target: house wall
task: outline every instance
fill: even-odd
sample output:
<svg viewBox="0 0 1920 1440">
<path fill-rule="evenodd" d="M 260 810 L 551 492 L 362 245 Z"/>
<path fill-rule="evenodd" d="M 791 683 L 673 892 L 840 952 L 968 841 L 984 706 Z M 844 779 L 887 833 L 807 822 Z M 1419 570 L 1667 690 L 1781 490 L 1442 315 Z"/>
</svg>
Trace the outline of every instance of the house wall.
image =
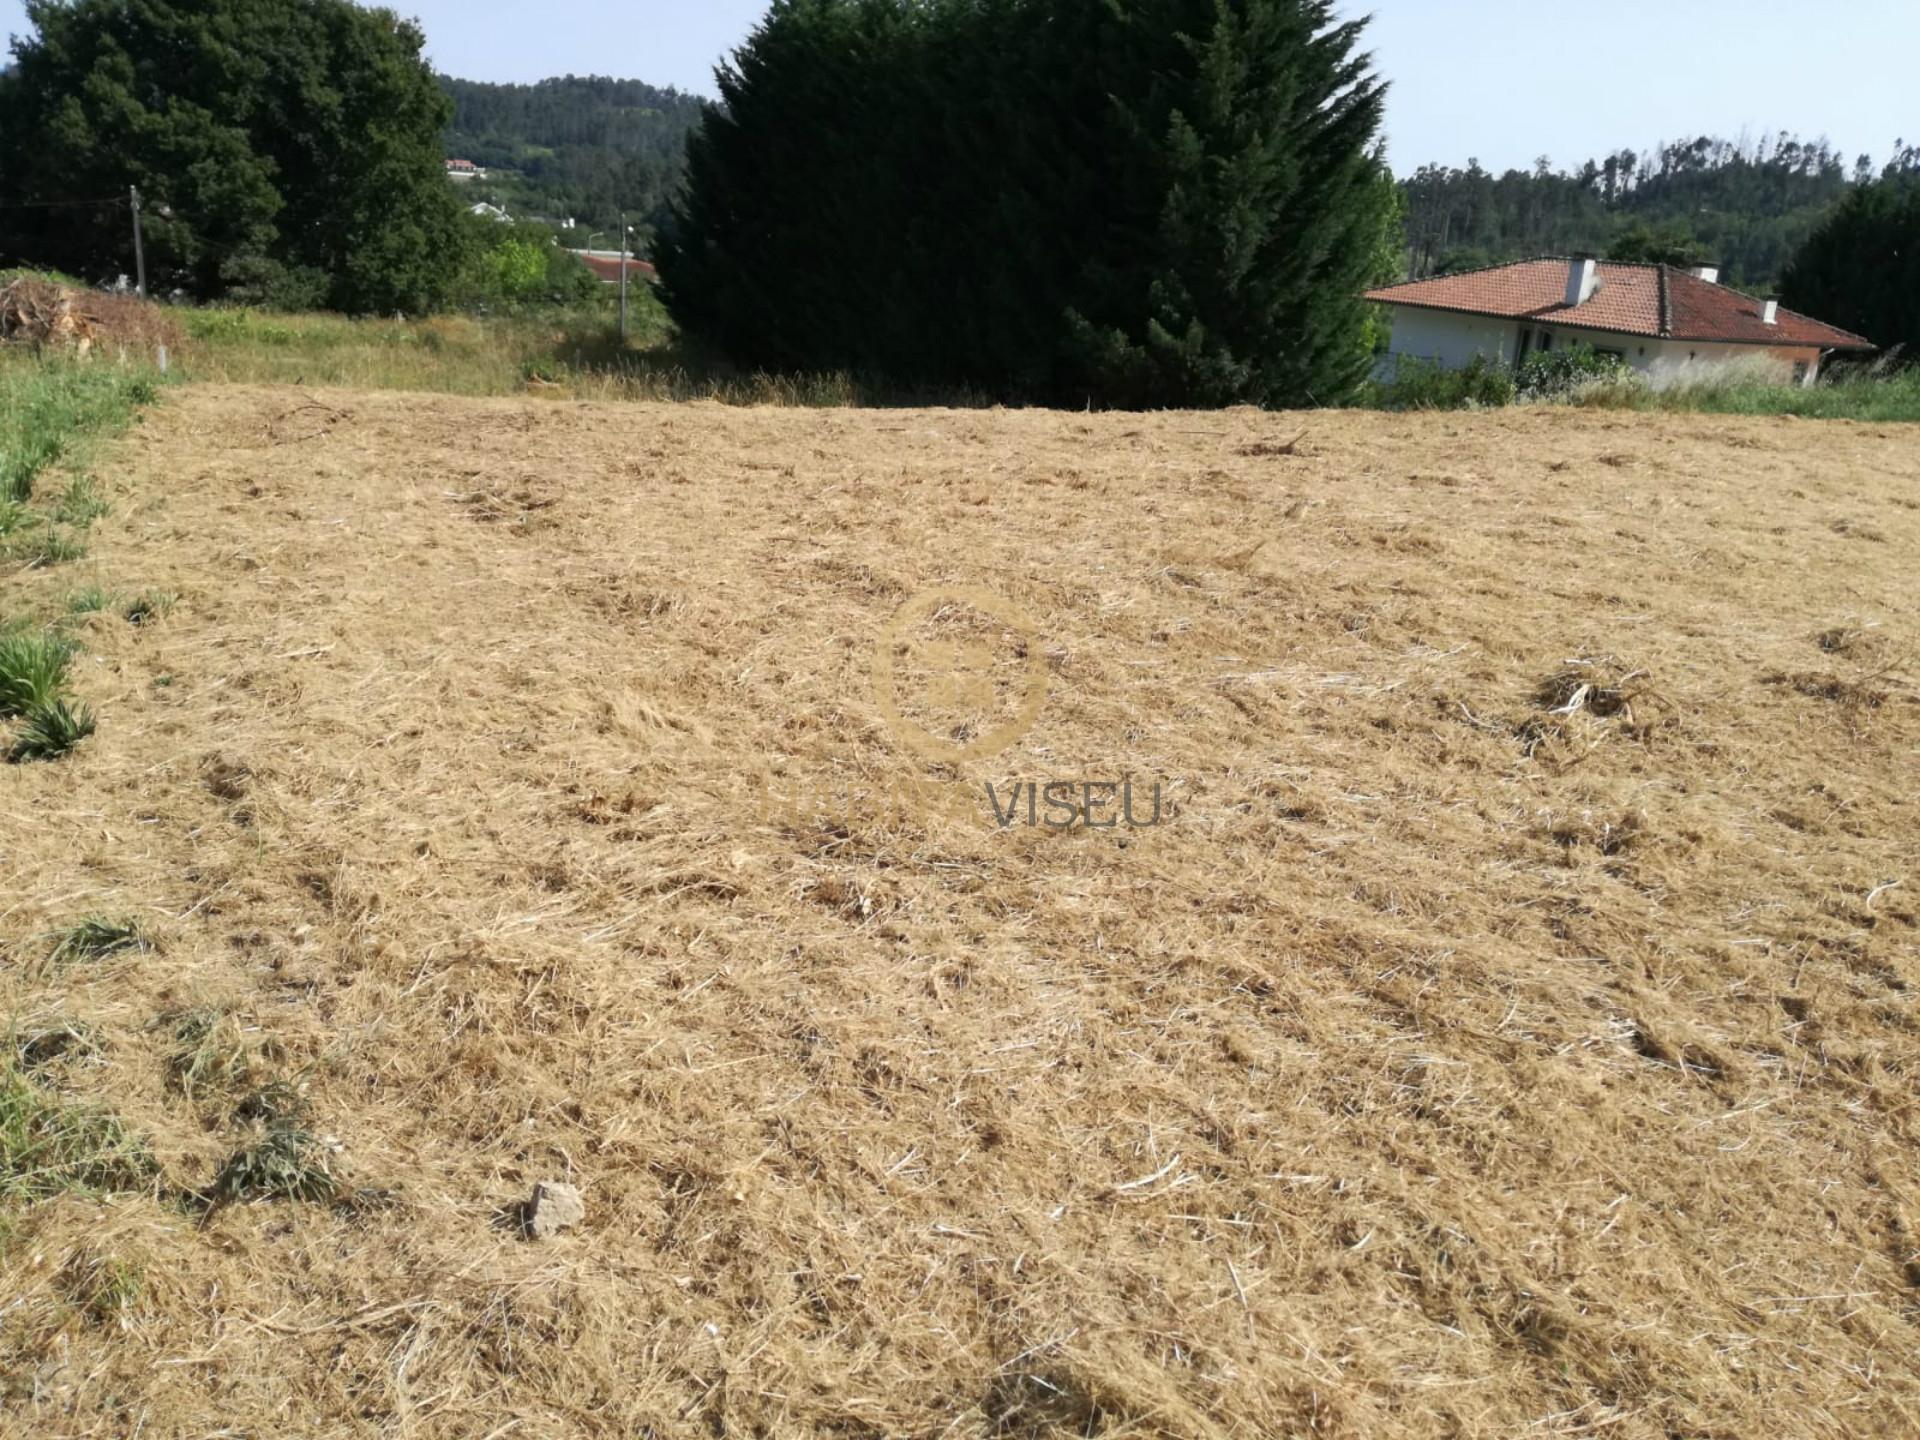
<svg viewBox="0 0 1920 1440">
<path fill-rule="evenodd" d="M 1816 348 L 1781 347 L 1777 348 L 1668 340 L 1647 342 L 1648 359 L 1634 362 L 1635 368 L 1644 370 L 1656 381 L 1686 378 L 1732 364 L 1747 367 L 1771 366 L 1783 379 L 1791 378 L 1797 365 L 1805 364 L 1807 368 L 1802 384 L 1812 385 L 1818 377 L 1822 352 Z"/>
<path fill-rule="evenodd" d="M 1614 332 L 1527 322 L 1525 327 L 1533 333 L 1532 348 L 1537 349 L 1542 331 L 1550 332 L 1555 349 L 1581 344 L 1620 352 L 1631 367 L 1659 381 L 1669 381 L 1736 362 L 1746 366 L 1772 361 L 1784 379 L 1792 375 L 1797 364 L 1807 365 L 1803 383 L 1811 386 L 1819 374 L 1821 352 L 1816 349 L 1779 348 L 1655 339 Z M 1396 307 L 1389 353 L 1378 373 L 1388 379 L 1399 357 L 1410 356 L 1451 368 L 1465 367 L 1476 355 L 1513 364 L 1519 353 L 1520 322 L 1407 307 Z"/>
<path fill-rule="evenodd" d="M 1518 327 L 1513 321 L 1396 306 L 1389 354 L 1395 357 L 1410 356 L 1451 368 L 1465 367 L 1476 355 L 1512 363 L 1516 353 Z"/>
</svg>

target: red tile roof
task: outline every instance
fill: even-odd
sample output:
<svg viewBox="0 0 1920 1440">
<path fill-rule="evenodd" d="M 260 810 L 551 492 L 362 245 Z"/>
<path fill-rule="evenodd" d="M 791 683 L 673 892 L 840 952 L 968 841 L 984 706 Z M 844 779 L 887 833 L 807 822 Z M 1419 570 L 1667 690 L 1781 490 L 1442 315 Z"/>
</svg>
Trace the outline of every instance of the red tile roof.
<svg viewBox="0 0 1920 1440">
<path fill-rule="evenodd" d="M 580 260 L 602 280 L 611 283 L 618 283 L 621 277 L 621 259 L 616 256 L 598 256 L 575 252 Z M 652 281 L 657 278 L 656 268 L 650 262 L 630 257 L 626 262 L 630 279 Z"/>
<path fill-rule="evenodd" d="M 1503 318 L 1541 320 L 1559 326 L 1590 328 L 1645 337 L 1779 347 L 1869 350 L 1873 344 L 1861 337 L 1781 307 L 1774 326 L 1763 322 L 1763 302 L 1671 266 L 1598 262 L 1598 288 L 1587 302 L 1575 308 L 1565 304 L 1570 261 L 1564 258 L 1543 258 L 1396 285 L 1367 292 L 1368 300 Z"/>
</svg>

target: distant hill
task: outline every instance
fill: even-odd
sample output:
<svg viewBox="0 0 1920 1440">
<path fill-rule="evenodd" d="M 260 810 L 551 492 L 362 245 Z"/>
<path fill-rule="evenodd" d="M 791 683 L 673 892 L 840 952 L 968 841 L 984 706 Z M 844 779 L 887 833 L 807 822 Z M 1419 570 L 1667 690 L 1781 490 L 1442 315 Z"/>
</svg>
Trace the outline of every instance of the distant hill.
<svg viewBox="0 0 1920 1440">
<path fill-rule="evenodd" d="M 447 156 L 468 159 L 489 169 L 489 177 L 466 184 L 474 199 L 503 203 L 516 215 L 543 216 L 556 223 L 572 217 L 583 230 L 613 230 L 624 207 L 631 221 L 649 229 L 657 224 L 681 172 L 685 137 L 698 118 L 702 103 L 699 97 L 633 80 L 566 76 L 527 85 L 476 82 L 441 76 L 439 81 L 455 103 L 455 118 L 446 138 Z"/>
<path fill-rule="evenodd" d="M 1420 276 L 1546 254 L 1589 252 L 1622 260 L 1711 261 L 1721 265 L 1728 284 L 1765 291 L 1773 290 L 1792 255 L 1855 184 L 1920 168 L 1920 149 L 1900 142 L 1883 168 L 1865 153 L 1850 159 L 1824 140 L 1807 142 L 1785 133 L 1755 142 L 1736 142 L 1708 137 L 1666 144 L 1644 154 L 1624 149 L 1570 171 L 1555 170 L 1544 156 L 1532 170 L 1512 170 L 1497 176 L 1470 162 L 1466 169 L 1427 165 L 1404 183 L 1411 273 Z"/>
<path fill-rule="evenodd" d="M 1855 184 L 1879 175 L 1920 169 L 1920 148 L 1899 143 L 1884 168 L 1865 154 L 1849 157 L 1824 140 L 1807 142 L 1783 133 L 1754 142 L 1703 137 L 1659 146 L 1645 153 L 1623 149 L 1570 170 L 1557 170 L 1544 158 L 1531 169 L 1492 174 L 1471 161 L 1466 168 L 1426 165 L 1405 182 L 1410 274 L 1423 275 L 1545 254 L 1592 252 L 1624 260 L 1714 261 L 1730 284 L 1770 292 L 1795 251 Z M 601 230 L 609 247 L 623 207 L 645 240 L 659 226 L 682 171 L 685 141 L 705 104 L 699 97 L 635 80 L 566 76 L 527 85 L 476 82 L 442 76 L 439 80 L 457 107 L 445 153 L 488 167 L 489 177 L 466 185 L 474 199 L 504 204 L 515 216 L 578 221 L 580 235 Z"/>
</svg>

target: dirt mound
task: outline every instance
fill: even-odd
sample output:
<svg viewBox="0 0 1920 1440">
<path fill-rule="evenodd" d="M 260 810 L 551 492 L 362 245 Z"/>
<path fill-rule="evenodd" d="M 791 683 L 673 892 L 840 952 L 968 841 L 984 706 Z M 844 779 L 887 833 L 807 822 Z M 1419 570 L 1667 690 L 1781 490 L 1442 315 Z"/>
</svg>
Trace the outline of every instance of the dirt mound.
<svg viewBox="0 0 1920 1440">
<path fill-rule="evenodd" d="M 99 348 L 110 352 L 179 345 L 181 332 L 177 322 L 160 307 L 133 296 L 81 290 L 31 276 L 20 276 L 0 285 L 0 343 L 60 347 L 84 356 Z"/>
<path fill-rule="evenodd" d="M 1920 716 L 1910 659 L 1920 628 L 1920 446 L 1900 427 L 1577 413 L 1307 416 L 785 411 L 181 387 L 114 454 L 115 508 L 88 533 L 100 585 L 179 598 L 138 628 L 108 610 L 78 622 L 72 688 L 98 711 L 99 733 L 68 760 L 4 773 L 0 996 L 34 1092 L 117 1116 L 158 1165 L 98 1167 L 111 1204 L 67 1193 L 0 1211 L 0 1404 L 32 1433 L 1036 1437 L 1824 1437 L 1913 1434 L 1920 1411 L 1920 1186 L 1913 1079 L 1920 1073 Z M 57 613 L 82 578 L 70 568 L 7 578 L 9 609 Z M 88 915 L 140 920 L 144 942 L 118 949 L 53 939 Z M 530 1239 L 529 1196 L 577 1185 L 581 1223 Z"/>
</svg>

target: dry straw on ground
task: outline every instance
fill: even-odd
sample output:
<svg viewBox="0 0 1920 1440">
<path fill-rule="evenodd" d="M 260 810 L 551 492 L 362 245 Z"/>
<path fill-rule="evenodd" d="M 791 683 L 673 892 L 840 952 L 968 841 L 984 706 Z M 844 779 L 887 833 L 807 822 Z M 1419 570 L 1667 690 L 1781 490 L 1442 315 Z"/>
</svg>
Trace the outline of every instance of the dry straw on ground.
<svg viewBox="0 0 1920 1440">
<path fill-rule="evenodd" d="M 1920 1433 L 1920 1167 L 1915 1167 L 1916 707 L 1920 453 L 1911 432 L 1873 426 L 1520 412 L 1461 417 L 832 412 L 606 406 L 272 389 L 185 389 L 123 445 L 89 563 L 113 586 L 180 596 L 154 624 L 91 617 L 73 682 L 102 723 L 70 761 L 6 771 L 8 1009 L 61 1058 L 37 1071 L 154 1137 L 152 1193 L 15 1207 L 0 1295 L 4 1414 L 21 1433 L 504 1435 L 1857 1436 Z M 871 695 L 872 644 L 904 600 L 931 586 L 989 586 L 1035 619 L 1051 682 L 1037 726 L 1006 755 L 945 770 L 901 752 Z M 899 782 L 1128 777 L 1163 781 L 1172 818 L 1139 833 L 996 829 L 982 791 L 935 815 L 862 806 Z M 187 1206 L 265 1133 L 335 1190 Z M 139 916 L 153 946 L 48 971 L 41 938 L 85 913 Z M 579 1184 L 585 1224 L 531 1244 L 513 1216 L 539 1181 Z M 765 817 L 760 797 L 776 790 L 850 797 L 843 814 Z M 9 579 L 11 605 L 50 605 L 72 574 Z"/>
</svg>

